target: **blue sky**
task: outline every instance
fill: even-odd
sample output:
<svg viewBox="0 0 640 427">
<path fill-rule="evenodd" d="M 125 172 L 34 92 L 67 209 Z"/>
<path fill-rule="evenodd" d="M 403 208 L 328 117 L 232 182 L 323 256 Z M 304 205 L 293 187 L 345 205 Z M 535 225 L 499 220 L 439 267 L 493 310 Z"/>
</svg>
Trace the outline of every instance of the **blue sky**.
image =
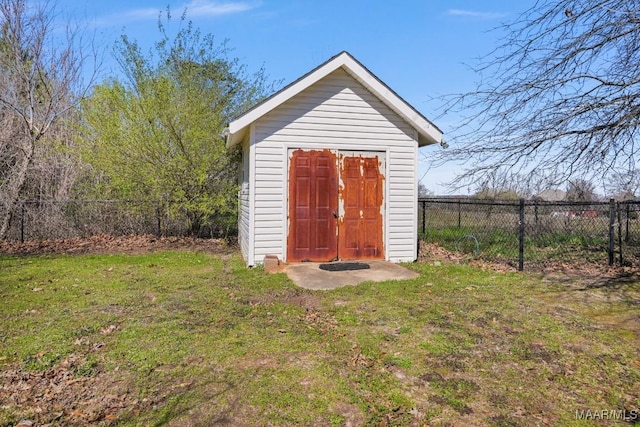
<svg viewBox="0 0 640 427">
<path fill-rule="evenodd" d="M 233 54 L 253 72 L 263 66 L 271 79 L 289 83 L 341 51 L 348 51 L 401 96 L 430 119 L 447 135 L 457 117 L 438 117 L 438 96 L 472 90 L 478 78 L 468 66 L 477 63 L 477 58 L 490 52 L 496 45 L 501 32 L 494 30 L 500 23 L 514 19 L 532 4 L 533 0 L 457 0 L 376 1 L 323 0 L 313 1 L 247 0 L 121 0 L 99 1 L 60 0 L 58 5 L 65 15 L 71 14 L 76 19 L 86 21 L 89 28 L 95 30 L 107 49 L 105 72 L 114 66 L 108 45 L 124 33 L 147 48 L 159 37 L 156 25 L 159 13 L 169 5 L 176 19 L 186 8 L 188 18 L 204 33 L 211 33 L 220 41 L 228 39 L 228 45 L 234 49 Z M 452 164 L 437 168 L 429 168 L 429 153 L 440 148 L 433 146 L 421 149 L 421 181 L 434 193 L 441 194 L 447 191 L 442 184 L 453 179 L 458 165 Z"/>
</svg>

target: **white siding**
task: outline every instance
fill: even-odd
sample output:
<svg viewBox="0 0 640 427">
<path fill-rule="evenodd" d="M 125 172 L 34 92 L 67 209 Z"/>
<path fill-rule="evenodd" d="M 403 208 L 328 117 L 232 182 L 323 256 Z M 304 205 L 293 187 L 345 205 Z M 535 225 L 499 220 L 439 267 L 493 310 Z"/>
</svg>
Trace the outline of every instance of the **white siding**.
<svg viewBox="0 0 640 427">
<path fill-rule="evenodd" d="M 400 149 L 393 147 L 390 151 L 389 156 L 392 160 L 387 175 L 389 182 L 389 199 L 388 217 L 389 231 L 388 236 L 390 248 L 388 258 L 393 261 L 413 261 L 416 256 L 417 240 L 416 219 L 414 206 L 416 202 L 416 186 L 417 179 L 415 165 L 415 151 L 413 147 L 404 147 Z"/>
<path fill-rule="evenodd" d="M 243 142 L 243 152 L 241 169 L 239 175 L 239 200 L 238 237 L 239 243 L 243 257 L 247 263 L 249 259 L 250 223 L 250 163 L 249 158 L 248 141 Z"/>
<path fill-rule="evenodd" d="M 415 212 L 417 176 L 416 171 L 417 135 L 415 130 L 347 73 L 339 68 L 317 83 L 281 105 L 255 122 L 254 144 L 251 148 L 255 153 L 255 262 L 261 262 L 265 254 L 275 254 L 282 259 L 286 256 L 287 214 L 287 148 L 377 151 L 386 153 L 386 180 L 385 257 L 393 261 L 414 261 L 416 253 Z"/>
</svg>

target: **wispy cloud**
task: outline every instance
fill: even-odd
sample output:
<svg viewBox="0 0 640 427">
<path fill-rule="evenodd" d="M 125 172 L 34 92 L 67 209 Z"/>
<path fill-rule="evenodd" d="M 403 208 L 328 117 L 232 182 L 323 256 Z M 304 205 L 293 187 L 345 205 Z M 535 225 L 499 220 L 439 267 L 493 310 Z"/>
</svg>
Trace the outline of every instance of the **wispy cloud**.
<svg viewBox="0 0 640 427">
<path fill-rule="evenodd" d="M 257 5 L 244 2 L 228 2 L 222 3 L 214 1 L 204 0 L 192 0 L 180 9 L 187 9 L 188 16 L 208 17 L 224 15 L 244 12 L 253 9 Z"/>
<path fill-rule="evenodd" d="M 486 12 L 470 10 L 460 9 L 448 9 L 446 14 L 453 16 L 462 16 L 480 19 L 497 19 L 506 17 L 508 15 L 507 13 L 493 12 Z"/>
<path fill-rule="evenodd" d="M 147 9 L 137 9 L 126 11 L 122 13 L 110 15 L 110 16 L 102 20 L 106 24 L 110 24 L 114 21 L 119 21 L 128 22 L 145 20 L 150 19 L 157 19 L 161 9 L 145 8 Z"/>
<path fill-rule="evenodd" d="M 181 14 L 186 9 L 188 18 L 192 18 L 215 17 L 245 12 L 255 8 L 260 4 L 256 2 L 238 1 L 193 0 L 171 7 L 172 12 Z M 129 23 L 133 22 L 157 19 L 160 13 L 167 8 L 143 8 L 127 10 L 120 13 L 98 19 L 97 26 L 103 26 L 112 25 L 115 23 Z"/>
</svg>

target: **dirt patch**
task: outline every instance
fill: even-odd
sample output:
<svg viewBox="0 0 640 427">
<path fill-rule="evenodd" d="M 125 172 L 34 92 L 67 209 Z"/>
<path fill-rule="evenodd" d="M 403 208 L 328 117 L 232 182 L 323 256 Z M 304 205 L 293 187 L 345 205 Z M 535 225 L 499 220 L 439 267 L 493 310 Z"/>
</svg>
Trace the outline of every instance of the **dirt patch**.
<svg viewBox="0 0 640 427">
<path fill-rule="evenodd" d="M 302 292 L 298 291 L 284 298 L 284 302 L 292 304 L 297 305 L 305 309 L 307 312 L 312 311 L 316 311 L 320 309 L 322 304 L 321 298 L 316 294 L 309 292 Z"/>
<path fill-rule="evenodd" d="M 333 410 L 343 418 L 343 425 L 346 427 L 350 427 L 362 425 L 364 421 L 363 415 L 360 409 L 355 405 L 347 403 L 339 403 Z"/>
<path fill-rule="evenodd" d="M 66 254 L 118 254 L 123 253 L 132 254 L 170 250 L 188 250 L 203 251 L 218 254 L 229 254 L 236 251 L 237 247 L 223 239 L 204 239 L 188 237 L 159 237 L 151 235 L 138 235 L 116 236 L 105 234 L 100 234 L 85 238 L 77 238 L 46 240 L 31 240 L 23 242 L 7 241 L 0 241 L 0 254 L 19 255 Z"/>
</svg>

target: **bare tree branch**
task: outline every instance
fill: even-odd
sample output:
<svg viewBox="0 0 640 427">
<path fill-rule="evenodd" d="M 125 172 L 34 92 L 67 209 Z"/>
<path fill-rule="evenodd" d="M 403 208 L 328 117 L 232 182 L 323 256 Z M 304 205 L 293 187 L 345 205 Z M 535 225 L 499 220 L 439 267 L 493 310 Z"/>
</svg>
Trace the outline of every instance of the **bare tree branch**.
<svg viewBox="0 0 640 427">
<path fill-rule="evenodd" d="M 499 169 L 509 169 L 514 173 L 529 174 L 534 172 L 556 177 L 559 182 L 574 176 L 589 178 L 599 177 L 621 170 L 634 170 L 639 147 L 636 143 L 640 121 L 640 1 L 586 0 L 541 0 L 511 23 L 503 26 L 506 36 L 500 46 L 484 58 L 476 70 L 479 76 L 489 76 L 480 82 L 474 92 L 447 97 L 442 114 L 460 114 L 463 118 L 453 133 L 452 149 L 440 152 L 436 164 L 454 160 L 466 160 L 466 167 L 457 186 L 467 185 Z"/>
</svg>

